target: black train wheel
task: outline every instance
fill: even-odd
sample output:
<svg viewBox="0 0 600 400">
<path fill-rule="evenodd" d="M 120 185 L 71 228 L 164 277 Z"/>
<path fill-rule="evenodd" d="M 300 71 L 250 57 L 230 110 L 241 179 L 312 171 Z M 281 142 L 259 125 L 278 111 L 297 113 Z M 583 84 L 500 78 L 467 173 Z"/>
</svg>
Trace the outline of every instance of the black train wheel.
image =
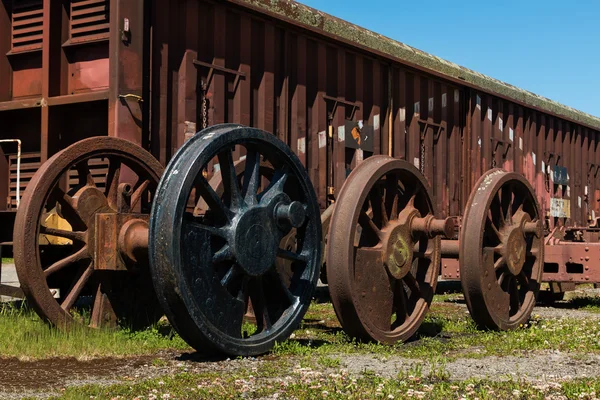
<svg viewBox="0 0 600 400">
<path fill-rule="evenodd" d="M 462 286 L 468 308 L 477 325 L 485 329 L 504 330 L 514 329 L 527 322 L 535 305 L 543 271 L 543 228 L 538 204 L 532 187 L 522 175 L 495 169 L 489 171 L 479 179 L 468 201 L 460 237 L 460 266 Z"/>
<path fill-rule="evenodd" d="M 203 352 L 214 352 L 237 356 L 257 355 L 269 351 L 276 342 L 285 340 L 300 323 L 310 303 L 318 277 L 321 258 L 321 229 L 319 211 L 314 190 L 301 163 L 289 148 L 274 136 L 260 130 L 236 125 L 218 125 L 205 130 L 186 142 L 171 161 L 159 185 L 150 223 L 150 262 L 156 291 L 168 318 L 180 335 L 194 348 Z M 218 163 L 223 189 L 222 196 L 208 183 L 203 173 L 211 163 Z M 236 147 L 246 153 L 245 172 L 240 186 L 231 152 Z M 260 172 L 260 164 L 266 160 L 273 166 L 273 176 L 269 183 Z M 296 229 L 296 249 L 292 252 L 282 247 L 292 229 Z M 283 276 L 277 268 L 279 259 L 291 260 L 291 276 Z M 243 319 L 250 301 L 256 317 L 256 324 L 250 328 Z M 190 210 L 189 203 L 197 204 Z"/>
</svg>

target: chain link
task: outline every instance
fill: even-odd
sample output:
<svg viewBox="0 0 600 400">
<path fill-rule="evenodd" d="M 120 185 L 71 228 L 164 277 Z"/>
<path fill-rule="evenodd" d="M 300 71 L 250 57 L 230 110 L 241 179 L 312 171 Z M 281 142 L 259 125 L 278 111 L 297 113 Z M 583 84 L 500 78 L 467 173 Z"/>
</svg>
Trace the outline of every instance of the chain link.
<svg viewBox="0 0 600 400">
<path fill-rule="evenodd" d="M 424 174 L 425 166 L 425 141 L 423 137 L 421 140 L 421 151 L 420 168 L 420 172 Z"/>
<path fill-rule="evenodd" d="M 208 102 L 206 96 L 206 92 L 203 92 L 201 109 L 202 117 L 202 130 L 206 129 L 208 126 Z"/>
<path fill-rule="evenodd" d="M 496 160 L 495 153 L 493 153 L 492 156 L 492 168 L 496 168 L 497 165 Z"/>
</svg>

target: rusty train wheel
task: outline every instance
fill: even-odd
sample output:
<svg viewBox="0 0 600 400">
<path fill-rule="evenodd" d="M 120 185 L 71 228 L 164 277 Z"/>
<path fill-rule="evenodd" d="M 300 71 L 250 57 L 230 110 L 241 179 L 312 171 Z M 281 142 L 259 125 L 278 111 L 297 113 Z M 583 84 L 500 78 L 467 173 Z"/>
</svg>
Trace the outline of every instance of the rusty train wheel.
<svg viewBox="0 0 600 400">
<path fill-rule="evenodd" d="M 460 266 L 462 287 L 469 310 L 476 323 L 482 328 L 498 330 L 507 330 L 517 328 L 528 320 L 534 307 L 542 276 L 543 256 L 543 228 L 538 204 L 532 187 L 522 175 L 497 169 L 486 172 L 479 180 L 468 201 L 460 239 Z"/>
<path fill-rule="evenodd" d="M 272 135 L 256 129 L 233 125 L 218 125 L 204 130 L 186 143 L 171 161 L 159 185 L 157 200 L 153 206 L 150 228 L 150 255 L 152 274 L 159 298 L 171 323 L 188 343 L 199 351 L 224 353 L 230 355 L 257 355 L 269 351 L 275 343 L 286 339 L 298 325 L 308 308 L 318 277 L 321 254 L 321 231 L 318 206 L 314 190 L 300 161 L 287 146 Z M 202 172 L 212 163 L 218 163 L 223 187 L 222 195 L 205 179 Z M 238 181 L 238 172 L 232 161 L 232 151 L 236 146 L 245 148 L 246 158 L 242 183 Z M 273 167 L 273 176 L 266 187 L 261 186 L 259 166 L 265 158 Z M 257 319 L 253 330 L 246 329 L 244 318 L 250 300 Z M 291 261 L 291 277 L 281 272 L 277 265 L 280 260 Z M 283 247 L 294 229 L 296 230 L 295 251 Z M 197 192 L 201 198 L 194 198 L 192 210 L 186 207 Z"/>
<path fill-rule="evenodd" d="M 17 213 L 14 232 L 14 254 L 16 267 L 21 286 L 30 304 L 43 319 L 59 327 L 67 327 L 75 323 L 87 323 L 87 319 L 74 310 L 82 303 L 91 303 L 90 327 L 111 326 L 121 323 L 135 328 L 156 321 L 160 316 L 148 269 L 147 250 L 147 224 L 150 208 L 149 202 L 162 172 L 162 166 L 152 155 L 130 141 L 109 137 L 97 137 L 80 141 L 59 152 L 44 163 L 27 186 Z"/>
<path fill-rule="evenodd" d="M 440 263 L 440 239 L 425 233 L 435 213 L 428 186 L 424 178 L 415 167 L 404 161 L 385 156 L 375 156 L 366 160 L 350 174 L 336 202 L 329 233 L 327 267 L 330 294 L 337 316 L 348 335 L 364 340 L 373 340 L 388 344 L 408 340 L 416 331 L 425 317 L 435 291 Z"/>
</svg>

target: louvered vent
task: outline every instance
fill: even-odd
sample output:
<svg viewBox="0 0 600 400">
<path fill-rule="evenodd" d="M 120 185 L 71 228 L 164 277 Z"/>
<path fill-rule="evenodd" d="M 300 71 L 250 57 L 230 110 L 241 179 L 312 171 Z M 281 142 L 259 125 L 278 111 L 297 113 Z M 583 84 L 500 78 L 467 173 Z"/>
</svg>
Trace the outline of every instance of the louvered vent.
<svg viewBox="0 0 600 400">
<path fill-rule="evenodd" d="M 40 0 L 13 0 L 12 5 L 12 52 L 22 52 L 40 49 L 42 48 L 43 32 L 43 2 Z"/>
<path fill-rule="evenodd" d="M 80 42 L 96 40 L 107 39 L 109 35 L 109 0 L 71 0 L 70 19 L 70 38 L 71 42 Z"/>
</svg>

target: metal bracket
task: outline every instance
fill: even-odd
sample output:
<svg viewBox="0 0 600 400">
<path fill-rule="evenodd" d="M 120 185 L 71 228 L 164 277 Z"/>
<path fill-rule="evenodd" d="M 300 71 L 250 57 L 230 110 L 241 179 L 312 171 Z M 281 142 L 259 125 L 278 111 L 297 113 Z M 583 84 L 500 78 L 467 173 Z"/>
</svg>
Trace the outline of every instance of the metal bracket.
<svg viewBox="0 0 600 400">
<path fill-rule="evenodd" d="M 424 125 L 422 129 L 421 130 L 420 136 L 421 140 L 425 140 L 427 130 L 431 127 L 437 129 L 437 130 L 434 135 L 434 142 L 438 141 L 440 137 L 442 132 L 446 129 L 445 125 L 432 122 L 428 121 L 429 120 L 418 119 L 418 123 L 421 125 Z"/>
<path fill-rule="evenodd" d="M 588 162 L 588 176 L 592 175 L 592 171 L 595 167 L 595 171 L 593 174 L 594 178 L 596 178 L 600 169 L 600 164 L 599 164 Z"/>
<path fill-rule="evenodd" d="M 208 71 L 207 82 L 201 81 L 200 84 L 202 91 L 206 92 L 211 82 L 216 70 L 225 74 L 235 75 L 235 78 L 233 86 L 233 91 L 235 92 L 239 83 L 240 79 L 246 77 L 246 73 L 241 71 L 234 70 L 220 66 L 204 62 L 197 60 L 193 60 L 194 66 L 208 68 L 209 72 Z"/>
<path fill-rule="evenodd" d="M 133 99 L 138 101 L 138 103 L 142 103 L 143 102 L 143 98 L 141 96 L 133 94 L 127 94 L 123 95 L 118 95 L 118 98 L 121 99 L 125 100 L 129 99 Z"/>
<path fill-rule="evenodd" d="M 340 104 L 352 107 L 351 113 L 349 117 L 350 120 L 352 120 L 357 109 L 361 108 L 360 107 L 357 102 L 355 103 L 344 100 L 329 96 L 323 95 L 323 99 L 326 101 L 334 102 L 333 109 L 331 112 L 328 116 L 329 120 L 333 120 L 338 106 Z"/>
<path fill-rule="evenodd" d="M 552 152 L 545 151 L 544 154 L 546 157 L 546 163 L 547 165 L 551 165 L 551 162 L 554 157 L 555 159 L 555 164 L 556 166 L 560 165 L 558 164 L 561 157 L 559 154 Z"/>
<path fill-rule="evenodd" d="M 492 146 L 493 144 L 492 156 L 496 156 L 495 155 L 497 151 L 498 147 L 502 146 L 505 150 L 503 154 L 503 158 L 506 158 L 506 156 L 512 144 L 510 141 L 508 141 L 501 139 L 495 138 L 491 138 Z"/>
</svg>

